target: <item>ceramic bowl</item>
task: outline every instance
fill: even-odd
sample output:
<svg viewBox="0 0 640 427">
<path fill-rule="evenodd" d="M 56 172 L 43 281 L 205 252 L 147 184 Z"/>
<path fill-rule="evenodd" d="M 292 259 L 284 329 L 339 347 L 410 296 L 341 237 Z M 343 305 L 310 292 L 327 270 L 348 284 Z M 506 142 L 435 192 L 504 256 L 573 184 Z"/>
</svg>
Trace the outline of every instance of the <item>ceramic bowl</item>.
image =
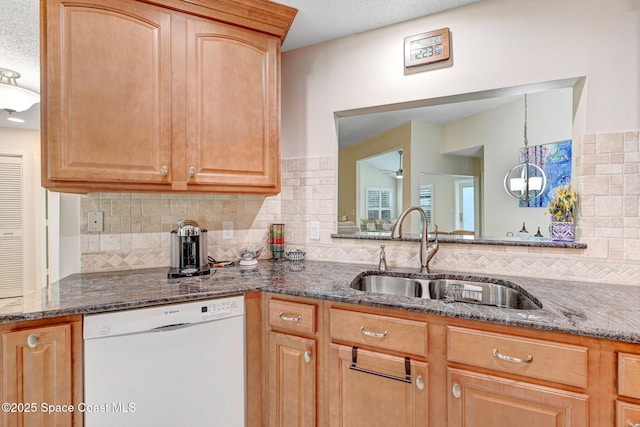
<svg viewBox="0 0 640 427">
<path fill-rule="evenodd" d="M 294 249 L 296 250 L 286 251 L 286 253 L 285 253 L 288 259 L 292 261 L 300 261 L 304 258 L 305 254 L 305 252 L 299 249 Z"/>
<path fill-rule="evenodd" d="M 251 261 L 259 257 L 261 252 L 263 248 L 261 247 L 254 247 L 252 248 L 244 248 L 237 251 L 236 252 L 238 258 L 243 261 Z"/>
</svg>

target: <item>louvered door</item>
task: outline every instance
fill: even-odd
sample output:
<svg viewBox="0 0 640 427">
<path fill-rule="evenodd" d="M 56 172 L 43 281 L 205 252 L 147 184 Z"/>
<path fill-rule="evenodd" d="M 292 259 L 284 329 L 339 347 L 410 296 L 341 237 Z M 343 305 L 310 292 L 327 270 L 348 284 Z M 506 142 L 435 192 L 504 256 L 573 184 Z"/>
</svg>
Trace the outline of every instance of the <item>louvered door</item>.
<svg viewBox="0 0 640 427">
<path fill-rule="evenodd" d="M 0 156 L 0 298 L 22 296 L 24 277 L 24 252 L 23 229 L 23 161 L 21 156 Z"/>
</svg>

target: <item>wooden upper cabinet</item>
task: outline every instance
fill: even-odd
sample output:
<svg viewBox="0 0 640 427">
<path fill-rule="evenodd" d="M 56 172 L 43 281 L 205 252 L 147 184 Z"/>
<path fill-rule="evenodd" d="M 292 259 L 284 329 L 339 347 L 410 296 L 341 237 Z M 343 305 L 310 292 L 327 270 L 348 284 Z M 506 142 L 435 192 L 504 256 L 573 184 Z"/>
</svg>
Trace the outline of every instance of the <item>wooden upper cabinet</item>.
<svg viewBox="0 0 640 427">
<path fill-rule="evenodd" d="M 187 61 L 186 65 L 187 113 L 187 158 L 189 185 L 221 185 L 262 188 L 267 192 L 279 192 L 280 179 L 279 100 L 278 56 L 280 43 L 277 38 L 215 22 L 190 17 L 187 21 Z"/>
<path fill-rule="evenodd" d="M 44 186 L 73 186 L 72 182 L 147 183 L 161 183 L 166 180 L 161 167 L 170 165 L 171 155 L 171 62 L 171 14 L 158 7 L 116 0 L 102 0 L 94 2 L 46 1 L 48 29 L 43 50 L 46 58 L 43 63 L 44 97 L 43 136 Z"/>
<path fill-rule="evenodd" d="M 42 2 L 42 64 L 43 110 L 42 119 L 43 187 L 62 191 L 173 191 L 274 194 L 280 192 L 280 45 L 295 15 L 295 10 L 275 3 L 255 0 L 216 1 L 212 0 L 148 0 L 47 0 Z"/>
</svg>

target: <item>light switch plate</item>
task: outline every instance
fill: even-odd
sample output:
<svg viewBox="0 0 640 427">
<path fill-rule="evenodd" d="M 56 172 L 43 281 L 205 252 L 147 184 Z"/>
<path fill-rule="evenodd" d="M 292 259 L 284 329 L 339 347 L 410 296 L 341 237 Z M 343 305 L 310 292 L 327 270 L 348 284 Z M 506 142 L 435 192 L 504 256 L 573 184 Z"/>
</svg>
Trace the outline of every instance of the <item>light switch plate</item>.
<svg viewBox="0 0 640 427">
<path fill-rule="evenodd" d="M 311 240 L 320 240 L 320 223 L 316 221 L 312 221 L 311 223 L 310 221 L 310 236 L 309 236 Z"/>
<path fill-rule="evenodd" d="M 233 223 L 232 221 L 223 221 L 222 226 L 222 236 L 223 240 L 228 240 L 233 239 L 234 236 Z"/>
<path fill-rule="evenodd" d="M 103 212 L 88 212 L 88 232 L 103 232 Z"/>
</svg>

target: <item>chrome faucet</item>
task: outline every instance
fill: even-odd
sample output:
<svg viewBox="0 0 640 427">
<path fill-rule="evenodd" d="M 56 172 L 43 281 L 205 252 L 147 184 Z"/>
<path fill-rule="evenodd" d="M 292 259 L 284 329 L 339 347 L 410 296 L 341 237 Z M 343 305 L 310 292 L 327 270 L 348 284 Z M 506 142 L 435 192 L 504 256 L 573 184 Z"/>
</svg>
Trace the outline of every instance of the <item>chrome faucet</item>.
<svg viewBox="0 0 640 427">
<path fill-rule="evenodd" d="M 385 245 L 381 245 L 381 249 L 380 254 L 379 263 L 378 267 L 380 272 L 384 272 L 387 270 L 387 266 L 385 250 L 384 251 Z"/>
<path fill-rule="evenodd" d="M 437 225 L 434 225 L 435 235 L 435 241 L 432 245 L 428 245 L 428 220 L 425 212 L 420 206 L 413 206 L 404 210 L 396 222 L 391 233 L 391 239 L 395 239 L 398 240 L 402 238 L 402 223 L 409 213 L 415 210 L 419 212 L 422 218 L 420 257 L 421 266 L 420 271 L 421 273 L 430 272 L 429 263 L 438 250 L 438 229 Z"/>
</svg>

